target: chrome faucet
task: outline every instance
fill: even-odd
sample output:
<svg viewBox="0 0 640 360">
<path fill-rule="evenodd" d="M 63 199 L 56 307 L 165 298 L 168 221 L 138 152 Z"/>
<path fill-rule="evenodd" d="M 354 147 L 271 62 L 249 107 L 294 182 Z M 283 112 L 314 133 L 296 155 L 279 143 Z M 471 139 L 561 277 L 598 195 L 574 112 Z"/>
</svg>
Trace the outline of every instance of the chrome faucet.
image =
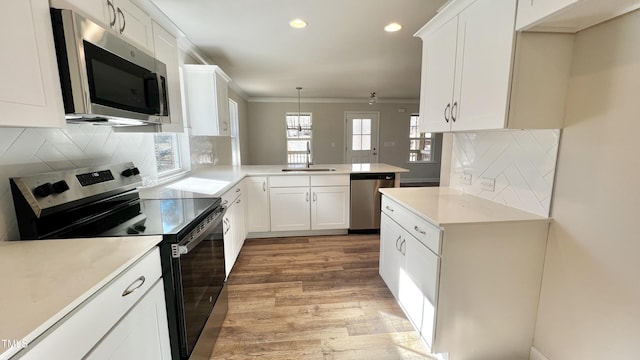
<svg viewBox="0 0 640 360">
<path fill-rule="evenodd" d="M 311 160 L 311 156 L 310 141 L 308 141 L 306 145 L 307 145 L 306 156 L 306 168 L 310 168 L 311 163 L 312 164 Z"/>
</svg>

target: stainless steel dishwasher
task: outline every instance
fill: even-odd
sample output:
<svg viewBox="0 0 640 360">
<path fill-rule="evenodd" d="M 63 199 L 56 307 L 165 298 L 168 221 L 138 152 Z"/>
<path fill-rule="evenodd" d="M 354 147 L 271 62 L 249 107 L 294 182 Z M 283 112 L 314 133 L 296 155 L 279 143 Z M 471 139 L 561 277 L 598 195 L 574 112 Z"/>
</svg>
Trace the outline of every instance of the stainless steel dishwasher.
<svg viewBox="0 0 640 360">
<path fill-rule="evenodd" d="M 363 232 L 380 229 L 380 211 L 381 195 L 378 188 L 394 187 L 395 181 L 395 173 L 357 173 L 351 174 L 350 181 L 351 188 L 350 193 L 350 232 Z"/>
</svg>

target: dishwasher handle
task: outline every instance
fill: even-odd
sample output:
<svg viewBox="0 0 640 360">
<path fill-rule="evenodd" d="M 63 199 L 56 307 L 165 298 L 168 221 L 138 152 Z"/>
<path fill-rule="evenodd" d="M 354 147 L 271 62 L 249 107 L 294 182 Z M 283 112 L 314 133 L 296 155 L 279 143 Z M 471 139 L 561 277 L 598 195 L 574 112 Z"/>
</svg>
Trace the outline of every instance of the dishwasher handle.
<svg viewBox="0 0 640 360">
<path fill-rule="evenodd" d="M 395 173 L 354 173 L 350 175 L 350 179 L 351 181 L 358 180 L 395 180 Z"/>
</svg>

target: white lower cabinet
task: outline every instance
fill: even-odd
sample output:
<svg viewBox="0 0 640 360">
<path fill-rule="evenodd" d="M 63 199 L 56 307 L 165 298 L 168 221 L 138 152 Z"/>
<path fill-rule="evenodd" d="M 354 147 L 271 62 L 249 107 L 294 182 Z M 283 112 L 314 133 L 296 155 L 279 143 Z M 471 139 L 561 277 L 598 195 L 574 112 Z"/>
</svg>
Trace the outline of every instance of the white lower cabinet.
<svg viewBox="0 0 640 360">
<path fill-rule="evenodd" d="M 99 290 L 41 335 L 23 351 L 18 353 L 12 359 L 30 360 L 51 359 L 109 359 L 146 360 L 171 359 L 171 355 L 159 251 L 155 248 L 140 259 Z"/>
<path fill-rule="evenodd" d="M 171 360 L 168 333 L 160 330 L 168 328 L 162 280 L 158 280 L 145 296 L 126 314 L 84 359 L 91 360 L 131 360 L 146 359 Z"/>
<path fill-rule="evenodd" d="M 269 193 L 270 201 L 271 231 L 292 231 L 309 230 L 311 222 L 310 213 L 310 188 L 308 187 L 293 187 L 271 188 Z"/>
<path fill-rule="evenodd" d="M 325 187 L 311 187 L 312 198 L 311 207 L 311 230 L 345 229 L 349 227 L 349 216 L 350 190 L 350 186 L 329 186 Z"/>
<path fill-rule="evenodd" d="M 242 190 L 244 183 L 240 183 L 234 187 L 222 196 L 223 202 L 227 208 L 223 220 L 223 225 L 224 247 L 226 275 L 228 277 L 238 257 L 246 238 L 245 223 L 245 216 L 244 193 Z"/>
<path fill-rule="evenodd" d="M 532 344 L 548 228 L 548 221 L 518 221 L 477 223 L 453 222 L 437 228 L 411 210 L 390 199 L 385 195 L 382 200 L 380 239 L 380 274 L 413 325 L 433 353 L 446 353 L 451 360 L 492 359 L 527 359 Z"/>
<path fill-rule="evenodd" d="M 248 232 L 266 232 L 270 231 L 269 201 L 268 177 L 248 177 L 244 180 L 246 195 L 246 227 Z"/>
<path fill-rule="evenodd" d="M 269 196 L 271 224 L 271 231 L 298 231 L 347 229 L 349 225 L 349 212 L 350 198 L 349 175 L 318 175 L 316 176 L 280 176 L 270 177 L 269 181 L 270 187 Z"/>
<path fill-rule="evenodd" d="M 380 274 L 383 279 L 405 312 L 407 316 L 430 348 L 433 342 L 433 334 L 436 286 L 439 274 L 439 256 L 435 254 L 386 214 L 381 213 L 381 239 Z"/>
</svg>

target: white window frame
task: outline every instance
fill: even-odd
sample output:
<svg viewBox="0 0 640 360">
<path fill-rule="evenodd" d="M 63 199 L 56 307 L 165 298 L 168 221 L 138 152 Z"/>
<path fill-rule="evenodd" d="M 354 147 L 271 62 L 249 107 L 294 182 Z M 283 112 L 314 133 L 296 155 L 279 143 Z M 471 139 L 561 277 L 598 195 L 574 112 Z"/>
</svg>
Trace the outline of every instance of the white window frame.
<svg viewBox="0 0 640 360">
<path fill-rule="evenodd" d="M 300 127 L 300 123 L 298 116 L 302 118 L 309 117 L 309 128 L 308 126 L 309 135 L 308 139 L 310 148 L 309 162 L 312 162 L 313 156 L 313 120 L 312 113 L 306 112 L 298 114 L 297 112 L 287 112 L 285 115 L 285 137 L 286 141 L 285 146 L 287 164 L 292 166 L 305 164 L 307 160 L 307 151 L 289 151 L 289 141 L 302 139 L 298 137 L 289 137 L 289 131 L 295 129 L 289 127 L 289 118 L 293 118 L 297 119 L 298 131 L 299 136 L 302 131 L 308 129 Z"/>
<path fill-rule="evenodd" d="M 419 114 L 412 114 L 410 118 L 409 125 L 409 150 L 407 163 L 413 164 L 426 163 L 434 163 L 435 133 L 416 132 L 420 135 L 417 137 L 411 137 L 413 128 L 418 131 L 419 127 Z M 417 159 L 421 153 L 426 152 L 424 151 L 428 151 L 429 156 L 429 160 L 418 160 Z M 418 141 L 420 145 L 418 146 L 422 149 L 411 149 L 412 141 Z M 425 149 L 425 146 L 428 139 L 429 149 Z M 411 160 L 414 155 L 416 160 Z"/>
</svg>

